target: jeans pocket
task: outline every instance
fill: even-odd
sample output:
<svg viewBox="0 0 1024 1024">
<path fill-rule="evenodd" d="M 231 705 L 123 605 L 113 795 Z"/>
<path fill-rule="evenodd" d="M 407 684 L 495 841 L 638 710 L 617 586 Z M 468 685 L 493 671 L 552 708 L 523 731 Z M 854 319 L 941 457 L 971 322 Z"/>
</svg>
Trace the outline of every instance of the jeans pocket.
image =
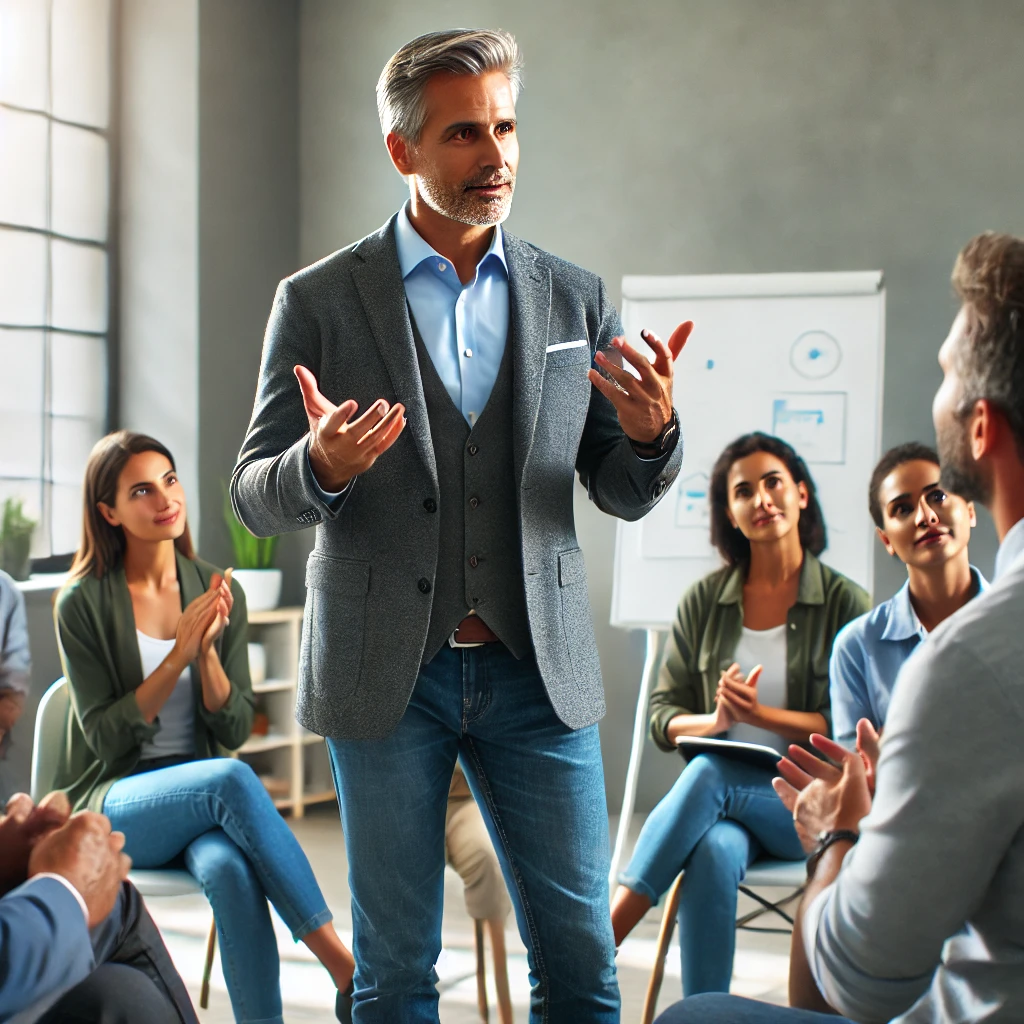
<svg viewBox="0 0 1024 1024">
<path fill-rule="evenodd" d="M 302 644 L 300 676 L 310 678 L 314 691 L 334 695 L 353 691 L 359 682 L 364 641 L 366 609 L 371 566 L 366 562 L 336 558 L 313 552 L 308 558 L 306 575 L 307 605 Z M 309 672 L 301 671 L 308 666 Z"/>
</svg>

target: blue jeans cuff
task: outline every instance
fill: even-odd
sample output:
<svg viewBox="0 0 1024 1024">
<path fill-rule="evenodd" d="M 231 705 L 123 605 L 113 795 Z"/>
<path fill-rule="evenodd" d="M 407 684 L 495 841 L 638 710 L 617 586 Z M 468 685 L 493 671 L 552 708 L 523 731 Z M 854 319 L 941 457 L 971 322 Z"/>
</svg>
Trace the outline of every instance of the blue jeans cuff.
<svg viewBox="0 0 1024 1024">
<path fill-rule="evenodd" d="M 297 942 L 302 940 L 305 936 L 333 920 L 333 913 L 326 907 L 292 931 L 293 940 Z"/>
<path fill-rule="evenodd" d="M 639 894 L 647 897 L 653 906 L 657 906 L 661 898 L 661 894 L 657 894 L 648 884 L 641 879 L 623 873 L 618 876 L 618 882 L 632 891 Z"/>
</svg>

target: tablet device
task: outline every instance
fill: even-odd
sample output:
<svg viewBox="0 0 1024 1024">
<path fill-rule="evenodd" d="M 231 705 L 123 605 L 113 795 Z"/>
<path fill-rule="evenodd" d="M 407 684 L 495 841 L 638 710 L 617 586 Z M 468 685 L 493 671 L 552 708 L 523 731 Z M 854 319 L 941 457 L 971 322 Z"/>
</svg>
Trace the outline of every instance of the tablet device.
<svg viewBox="0 0 1024 1024">
<path fill-rule="evenodd" d="M 682 736 L 676 742 L 682 757 L 687 761 L 701 753 L 711 753 L 731 758 L 758 767 L 764 768 L 777 774 L 777 765 L 784 755 L 774 748 L 765 745 L 710 737 L 694 737 Z"/>
</svg>

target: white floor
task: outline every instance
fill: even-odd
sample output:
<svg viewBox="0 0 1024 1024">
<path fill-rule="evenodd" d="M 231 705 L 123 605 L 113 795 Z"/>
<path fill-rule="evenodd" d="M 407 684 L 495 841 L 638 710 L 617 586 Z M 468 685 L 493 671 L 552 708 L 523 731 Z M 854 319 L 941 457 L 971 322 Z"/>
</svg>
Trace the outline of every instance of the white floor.
<svg viewBox="0 0 1024 1024">
<path fill-rule="evenodd" d="M 473 924 L 464 909 L 459 878 L 446 872 L 444 950 L 439 962 L 440 1018 L 443 1024 L 473 1024 L 477 1021 Z M 328 805 L 291 824 L 312 864 L 343 939 L 352 942 L 343 840 L 335 807 Z M 147 902 L 197 1007 L 211 911 L 202 897 L 182 897 Z M 287 1022 L 327 1021 L 333 1018 L 334 991 L 329 977 L 303 945 L 293 943 L 285 927 L 275 915 L 282 964 L 281 984 Z M 733 993 L 785 1003 L 789 936 L 739 932 L 732 988 Z M 621 947 L 617 961 L 623 1008 L 622 1019 L 627 1024 L 639 1021 L 656 943 L 661 912 L 653 910 Z M 529 986 L 525 951 L 510 917 L 508 938 L 510 983 L 517 1021 L 528 1020 Z M 203 1024 L 227 1024 L 233 1020 L 218 957 L 214 970 L 209 1010 L 199 1012 Z M 668 957 L 659 1008 L 664 1008 L 681 997 L 678 945 L 674 942 Z M 491 1020 L 497 1019 L 493 994 Z M 741 913 L 750 907 L 741 896 Z M 633 824 L 636 831 L 642 822 L 639 817 Z"/>
</svg>

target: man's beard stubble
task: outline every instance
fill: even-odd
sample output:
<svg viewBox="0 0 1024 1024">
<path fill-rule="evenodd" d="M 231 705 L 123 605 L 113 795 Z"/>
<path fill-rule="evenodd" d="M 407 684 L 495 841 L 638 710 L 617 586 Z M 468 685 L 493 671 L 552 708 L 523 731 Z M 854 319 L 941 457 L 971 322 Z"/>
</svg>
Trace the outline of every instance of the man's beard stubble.
<svg viewBox="0 0 1024 1024">
<path fill-rule="evenodd" d="M 505 173 L 500 175 L 492 171 L 480 179 L 453 185 L 423 175 L 419 176 L 420 194 L 428 206 L 436 212 L 458 223 L 475 226 L 487 226 L 502 223 L 509 215 L 515 184 L 515 176 L 505 169 Z M 499 200 L 485 201 L 466 189 L 476 186 L 500 183 L 510 185 L 508 194 Z"/>
<path fill-rule="evenodd" d="M 959 496 L 968 502 L 975 502 L 987 505 L 991 495 L 991 481 L 971 455 L 965 423 L 953 416 L 937 432 L 937 444 L 940 461 L 940 482 L 945 489 Z"/>
</svg>

